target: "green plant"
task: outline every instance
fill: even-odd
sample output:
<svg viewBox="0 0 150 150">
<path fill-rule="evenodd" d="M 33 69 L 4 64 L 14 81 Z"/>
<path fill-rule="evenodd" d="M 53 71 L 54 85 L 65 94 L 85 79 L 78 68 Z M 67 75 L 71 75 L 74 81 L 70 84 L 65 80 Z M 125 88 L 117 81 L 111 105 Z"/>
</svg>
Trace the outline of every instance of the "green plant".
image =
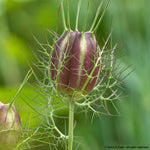
<svg viewBox="0 0 150 150">
<path fill-rule="evenodd" d="M 83 27 L 83 31 L 78 31 L 78 22 L 81 0 L 79 0 L 76 20 L 75 31 L 72 31 L 70 26 L 69 7 L 68 0 L 67 3 L 67 12 L 68 28 L 65 20 L 65 15 L 63 7 L 63 2 L 61 1 L 62 14 L 64 29 L 64 33 L 59 37 L 56 33 L 50 32 L 54 42 L 51 45 L 49 42 L 45 45 L 40 43 L 36 38 L 36 40 L 42 49 L 40 56 L 37 59 L 36 67 L 38 68 L 43 75 L 42 80 L 30 64 L 29 65 L 32 70 L 37 83 L 35 87 L 33 84 L 33 87 L 38 94 L 38 96 L 36 99 L 36 105 L 32 104 L 29 104 L 37 114 L 37 116 L 42 122 L 35 132 L 22 143 L 24 143 L 31 139 L 32 140 L 43 144 L 47 144 L 49 149 L 57 149 L 61 147 L 64 149 L 73 150 L 73 142 L 74 118 L 74 114 L 78 108 L 82 110 L 88 111 L 92 111 L 94 116 L 95 114 L 99 115 L 103 114 L 107 114 L 112 115 L 109 111 L 107 103 L 111 103 L 115 110 L 118 112 L 116 106 L 115 108 L 114 100 L 119 99 L 121 94 L 119 90 L 121 83 L 120 77 L 122 72 L 128 68 L 119 69 L 119 64 L 116 59 L 114 55 L 117 48 L 117 44 L 112 45 L 112 40 L 111 36 L 112 32 L 110 34 L 102 47 L 98 45 L 95 34 L 101 22 L 106 10 L 108 6 L 109 0 L 106 5 L 100 18 L 98 17 L 100 12 L 103 5 L 104 0 L 100 4 L 93 22 L 88 32 L 85 32 L 87 21 L 89 2 L 88 4 Z M 60 111 L 66 110 L 64 109 L 69 110 L 68 125 L 68 134 L 66 130 L 67 126 L 65 122 L 64 125 L 65 125 L 64 129 L 60 129 L 58 124 L 59 116 Z M 34 140 L 31 136 L 36 134 Z M 44 57 L 41 57 L 42 53 Z"/>
<path fill-rule="evenodd" d="M 20 117 L 18 113 L 13 105 L 17 99 L 17 98 L 23 87 L 28 80 L 32 74 L 33 73 L 29 71 L 26 76 L 24 80 L 20 86 L 17 92 L 13 98 L 11 102 L 12 103 L 6 104 L 2 104 L 4 103 L 0 102 L 0 140 L 0 149 L 6 150 L 10 150 L 15 149 L 19 141 L 21 133 L 21 121 Z"/>
<path fill-rule="evenodd" d="M 12 107 L 11 104 L 4 104 L 0 102 L 0 140 L 1 138 L 0 143 L 0 148 L 4 150 L 10 150 L 14 148 L 17 144 L 19 140 L 21 131 L 21 124 L 20 117 L 18 113 L 15 109 L 13 105 Z"/>
</svg>

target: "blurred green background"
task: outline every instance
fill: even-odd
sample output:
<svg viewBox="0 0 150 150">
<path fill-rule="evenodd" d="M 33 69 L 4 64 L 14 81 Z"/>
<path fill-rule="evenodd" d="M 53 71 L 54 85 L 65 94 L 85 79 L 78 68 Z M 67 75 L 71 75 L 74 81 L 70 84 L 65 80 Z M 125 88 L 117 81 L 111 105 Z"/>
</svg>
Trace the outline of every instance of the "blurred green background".
<svg viewBox="0 0 150 150">
<path fill-rule="evenodd" d="M 81 150 L 94 150 L 105 149 L 105 146 L 150 146 L 150 136 L 150 16 L 149 18 L 150 10 L 150 0 L 111 0 L 109 7 L 98 30 L 97 36 L 99 41 L 103 38 L 106 39 L 110 33 L 111 25 L 111 20 L 113 20 L 113 42 L 118 44 L 121 48 L 122 53 L 126 55 L 119 60 L 126 66 L 133 64 L 133 65 L 129 70 L 135 68 L 135 71 L 130 74 L 124 82 L 125 91 L 129 96 L 118 102 L 117 107 L 121 115 L 119 116 L 101 116 L 101 119 L 95 117 L 93 122 L 91 122 L 91 118 L 88 119 L 83 116 L 76 114 L 77 125 L 75 129 L 75 135 L 82 137 L 82 143 L 78 149 Z M 34 61 L 33 53 L 37 51 L 39 47 L 33 37 L 34 34 L 42 43 L 46 43 L 46 38 L 43 32 L 49 30 L 58 32 L 60 35 L 63 31 L 63 25 L 61 19 L 61 15 L 59 10 L 60 4 L 58 0 L 0 0 L 0 101 L 7 103 L 11 101 L 29 68 L 27 63 L 26 58 L 30 61 Z M 23 125 L 28 118 L 32 113 L 32 109 L 24 103 L 20 96 L 15 103 L 17 109 L 21 116 Z M 97 7 L 100 1 L 96 0 L 89 0 L 90 2 L 89 14 L 87 28 L 89 28 L 95 15 Z M 75 28 L 75 20 L 78 0 L 69 0 L 70 9 L 71 27 Z M 81 32 L 83 25 L 83 21 L 86 13 L 87 1 L 85 0 L 82 4 L 79 22 L 79 29 Z M 23 89 L 23 93 L 29 97 L 33 97 L 32 93 L 28 87 Z M 33 119 L 31 122 L 31 126 L 38 125 Z M 28 97 L 26 101 L 30 100 Z M 50 37 L 47 38 L 51 41 Z"/>
</svg>

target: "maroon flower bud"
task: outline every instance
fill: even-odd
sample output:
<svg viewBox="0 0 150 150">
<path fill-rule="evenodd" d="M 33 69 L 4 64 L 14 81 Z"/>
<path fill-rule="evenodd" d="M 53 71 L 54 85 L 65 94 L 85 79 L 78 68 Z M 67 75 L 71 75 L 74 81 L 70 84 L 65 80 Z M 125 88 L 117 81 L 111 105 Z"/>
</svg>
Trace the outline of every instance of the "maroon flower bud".
<svg viewBox="0 0 150 150">
<path fill-rule="evenodd" d="M 75 92 L 81 92 L 81 94 L 88 94 L 93 89 L 97 82 L 101 67 L 100 66 L 100 50 L 94 35 L 92 34 L 94 33 L 88 32 L 83 33 L 76 31 L 69 31 L 71 32 L 66 31 L 60 38 L 56 43 L 53 52 L 51 62 L 51 76 L 58 91 L 65 94 L 71 95 Z"/>
<path fill-rule="evenodd" d="M 10 106 L 10 104 L 4 104 L 0 102 L 0 149 L 5 150 L 11 150 L 16 146 L 18 141 L 19 141 L 21 130 L 21 124 L 20 117 L 18 113 L 13 106 Z"/>
</svg>

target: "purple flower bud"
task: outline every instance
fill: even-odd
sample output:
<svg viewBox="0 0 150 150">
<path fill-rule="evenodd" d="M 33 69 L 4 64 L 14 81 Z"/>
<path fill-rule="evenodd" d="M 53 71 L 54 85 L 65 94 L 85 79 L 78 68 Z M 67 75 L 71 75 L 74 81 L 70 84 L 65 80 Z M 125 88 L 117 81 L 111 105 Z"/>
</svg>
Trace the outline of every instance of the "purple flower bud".
<svg viewBox="0 0 150 150">
<path fill-rule="evenodd" d="M 81 92 L 81 94 L 87 94 L 92 91 L 98 80 L 98 75 L 99 77 L 101 67 L 100 66 L 100 50 L 95 37 L 92 32 L 87 32 L 83 33 L 76 31 L 69 31 L 71 32 L 66 31 L 60 38 L 56 43 L 53 52 L 51 62 L 51 76 L 58 91 L 65 94 L 71 95 L 75 92 Z"/>
<path fill-rule="evenodd" d="M 18 113 L 15 109 L 14 106 L 10 106 L 10 104 L 4 104 L 0 102 L 0 149 L 5 150 L 12 150 L 17 144 L 19 140 L 21 131 L 21 124 L 20 117 Z"/>
</svg>

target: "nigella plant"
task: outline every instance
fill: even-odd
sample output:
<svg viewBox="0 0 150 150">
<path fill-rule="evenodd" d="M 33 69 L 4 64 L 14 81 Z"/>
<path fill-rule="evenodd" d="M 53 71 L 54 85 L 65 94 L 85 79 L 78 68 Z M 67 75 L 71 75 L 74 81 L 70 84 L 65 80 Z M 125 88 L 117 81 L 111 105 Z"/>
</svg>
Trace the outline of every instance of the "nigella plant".
<svg viewBox="0 0 150 150">
<path fill-rule="evenodd" d="M 0 150 L 18 150 L 18 146 L 21 138 L 22 136 L 22 132 L 21 117 L 17 111 L 16 110 L 14 105 L 22 89 L 26 83 L 29 79 L 32 74 L 31 70 L 30 70 L 25 77 L 17 92 L 9 104 L 7 104 L 0 102 Z"/>
<path fill-rule="evenodd" d="M 43 121 L 41 127 L 41 131 L 44 131 L 45 137 L 40 137 L 40 141 L 45 138 L 51 150 L 54 146 L 56 150 L 59 142 L 65 150 L 73 150 L 73 141 L 74 133 L 73 135 L 74 125 L 74 113 L 76 113 L 76 108 L 80 108 L 87 111 L 88 110 L 93 112 L 93 115 L 110 114 L 108 107 L 107 102 L 110 102 L 114 108 L 118 113 L 113 100 L 120 99 L 120 92 L 119 88 L 121 85 L 121 79 L 120 81 L 121 73 L 127 68 L 119 69 L 119 64 L 115 64 L 116 60 L 114 54 L 117 48 L 117 44 L 112 47 L 112 39 L 111 37 L 112 31 L 109 35 L 103 46 L 98 45 L 98 40 L 95 35 L 104 15 L 109 3 L 109 0 L 108 1 L 103 10 L 101 16 L 100 14 L 103 4 L 104 0 L 102 0 L 98 8 L 94 19 L 89 30 L 85 32 L 86 28 L 89 5 L 89 2 L 85 15 L 85 20 L 83 26 L 83 30 L 81 31 L 78 30 L 78 23 L 80 11 L 80 6 L 83 1 L 79 0 L 76 18 L 75 30 L 72 29 L 70 24 L 69 9 L 69 5 L 67 0 L 67 24 L 66 22 L 63 4 L 63 1 L 60 1 L 62 12 L 62 16 L 64 31 L 60 37 L 58 34 L 50 31 L 49 32 L 54 42 L 53 44 L 47 43 L 45 48 L 45 44 L 41 44 L 36 38 L 36 40 L 42 48 L 41 54 L 43 54 L 43 57 L 37 57 L 38 63 L 36 63 L 37 68 L 43 73 L 43 78 L 41 81 L 38 76 L 35 72 L 32 66 L 30 66 L 40 88 L 36 90 L 40 96 L 39 103 L 42 105 L 38 109 L 34 108 Z M 56 122 L 59 112 L 64 109 L 69 110 L 68 125 L 68 132 L 64 128 L 64 132 L 58 127 Z M 64 141 L 64 144 L 61 142 Z M 43 135 L 41 132 L 41 136 Z"/>
<path fill-rule="evenodd" d="M 15 148 L 19 140 L 21 131 L 21 124 L 20 117 L 18 113 L 15 109 L 13 105 L 12 107 L 11 104 L 4 104 L 0 102 L 0 148 L 4 150 L 11 150 Z"/>
</svg>

